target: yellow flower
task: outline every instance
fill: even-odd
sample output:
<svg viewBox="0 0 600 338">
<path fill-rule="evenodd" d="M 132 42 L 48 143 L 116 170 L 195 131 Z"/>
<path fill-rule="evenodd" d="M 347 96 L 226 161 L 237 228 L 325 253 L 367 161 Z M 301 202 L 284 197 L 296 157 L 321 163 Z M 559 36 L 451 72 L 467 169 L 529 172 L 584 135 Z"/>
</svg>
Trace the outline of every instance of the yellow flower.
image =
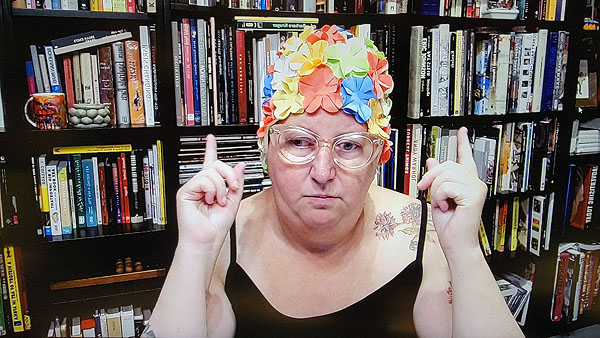
<svg viewBox="0 0 600 338">
<path fill-rule="evenodd" d="M 300 33 L 299 37 L 302 41 L 306 41 L 307 37 L 314 33 L 315 27 L 313 26 L 305 26 L 304 29 L 305 30 L 301 33 Z"/>
<path fill-rule="evenodd" d="M 298 88 L 299 77 L 294 78 L 284 77 L 281 82 L 282 88 L 276 91 L 272 98 L 275 108 L 274 115 L 276 119 L 281 120 L 286 119 L 291 114 L 300 113 L 304 112 L 303 105 L 304 96 L 299 93 Z"/>
<path fill-rule="evenodd" d="M 293 36 L 289 38 L 283 43 L 282 53 L 286 56 L 288 56 L 293 53 L 298 51 L 298 50 L 303 43 L 304 41 L 296 36 Z"/>
<path fill-rule="evenodd" d="M 298 71 L 299 76 L 306 76 L 311 74 L 315 68 L 327 62 L 327 56 L 324 52 L 328 45 L 326 41 L 320 40 L 312 44 L 308 42 L 304 43 L 299 49 L 298 52 L 292 55 L 290 61 L 290 66 L 292 69 Z"/>
<path fill-rule="evenodd" d="M 387 140 L 390 136 L 386 130 L 389 130 L 389 124 L 391 117 L 387 114 L 385 112 L 380 101 L 375 99 L 369 99 L 369 106 L 372 110 L 372 114 L 370 118 L 367 122 L 368 128 L 369 133 L 379 136 Z"/>
</svg>

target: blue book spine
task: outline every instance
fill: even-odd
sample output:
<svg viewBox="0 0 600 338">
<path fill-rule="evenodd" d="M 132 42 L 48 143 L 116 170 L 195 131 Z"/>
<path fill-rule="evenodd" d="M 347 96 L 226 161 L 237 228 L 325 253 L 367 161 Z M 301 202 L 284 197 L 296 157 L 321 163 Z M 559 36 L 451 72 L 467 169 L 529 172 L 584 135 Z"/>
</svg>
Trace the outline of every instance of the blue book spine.
<svg viewBox="0 0 600 338">
<path fill-rule="evenodd" d="M 551 32 L 547 46 L 546 61 L 544 69 L 544 77 L 542 93 L 541 106 L 541 111 L 552 111 L 552 103 L 554 86 L 554 82 L 556 61 L 556 57 L 558 42 L 558 32 Z"/>
<path fill-rule="evenodd" d="M 190 20 L 191 49 L 192 67 L 193 89 L 194 113 L 194 125 L 201 125 L 200 95 L 199 88 L 199 75 L 198 52 L 198 45 L 197 24 L 197 20 Z"/>
<path fill-rule="evenodd" d="M 576 164 L 570 164 L 569 168 L 569 172 L 566 193 L 566 199 L 565 203 L 566 209 L 564 215 L 562 229 L 562 234 L 566 233 L 568 226 L 570 222 L 570 218 L 572 211 L 572 199 L 573 195 L 571 194 L 573 175 L 574 170 L 575 172 Z"/>
<path fill-rule="evenodd" d="M 426 15 L 439 16 L 439 1 L 437 0 L 423 0 L 422 3 L 422 15 Z"/>
<path fill-rule="evenodd" d="M 94 180 L 93 171 L 93 163 L 91 159 L 82 159 L 83 175 L 83 179 L 84 195 L 86 215 L 86 227 L 93 227 L 97 226 L 97 219 L 95 201 L 96 201 L 95 196 Z"/>
<path fill-rule="evenodd" d="M 61 0 L 52 0 L 51 2 L 52 6 L 52 10 L 60 10 L 61 8 Z"/>
</svg>

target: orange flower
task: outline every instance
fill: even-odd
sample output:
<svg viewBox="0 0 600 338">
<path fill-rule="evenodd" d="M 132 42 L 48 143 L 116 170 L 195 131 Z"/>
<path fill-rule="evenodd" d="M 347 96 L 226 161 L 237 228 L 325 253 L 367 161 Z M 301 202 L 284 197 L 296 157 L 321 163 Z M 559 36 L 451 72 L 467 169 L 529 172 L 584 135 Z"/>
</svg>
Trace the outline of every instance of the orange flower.
<svg viewBox="0 0 600 338">
<path fill-rule="evenodd" d="M 273 102 L 273 100 L 269 100 L 263 104 L 263 113 L 264 115 L 263 120 L 260 127 L 257 132 L 257 136 L 261 139 L 263 139 L 267 130 L 267 128 L 273 124 L 277 121 L 274 116 L 273 114 L 275 109 Z"/>
<path fill-rule="evenodd" d="M 344 43 L 346 40 L 343 34 L 338 31 L 338 27 L 335 25 L 325 25 L 318 31 L 314 33 L 309 35 L 306 39 L 307 42 L 313 43 L 320 40 L 325 40 L 329 45 L 334 44 L 339 41 Z"/>
<path fill-rule="evenodd" d="M 368 52 L 368 56 L 369 68 L 368 75 L 373 81 L 373 89 L 376 94 L 378 99 L 383 98 L 383 94 L 392 90 L 393 86 L 393 81 L 392 77 L 388 73 L 388 61 L 385 59 L 380 59 L 376 54 L 372 52 Z"/>
<path fill-rule="evenodd" d="M 387 140 L 386 139 L 385 144 L 382 153 L 381 158 L 380 156 L 379 164 L 383 164 L 387 162 L 391 157 L 392 152 L 391 147 L 393 144 L 391 141 Z"/>
<path fill-rule="evenodd" d="M 340 91 L 339 79 L 335 77 L 331 69 L 327 66 L 321 65 L 314 70 L 311 75 L 301 77 L 299 83 L 299 91 L 304 97 L 304 103 L 303 101 L 304 110 L 308 113 L 316 112 L 320 107 L 330 113 L 335 113 L 339 111 L 343 105 L 343 100 Z"/>
</svg>

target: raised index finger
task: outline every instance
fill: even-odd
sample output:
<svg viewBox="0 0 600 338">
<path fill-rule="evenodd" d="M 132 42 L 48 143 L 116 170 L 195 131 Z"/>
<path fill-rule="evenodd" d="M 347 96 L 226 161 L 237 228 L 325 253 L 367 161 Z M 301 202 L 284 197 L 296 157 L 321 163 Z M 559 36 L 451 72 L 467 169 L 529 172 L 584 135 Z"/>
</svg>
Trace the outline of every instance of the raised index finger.
<svg viewBox="0 0 600 338">
<path fill-rule="evenodd" d="M 213 134 L 208 134 L 206 138 L 206 144 L 204 160 L 203 167 L 205 168 L 217 160 L 217 146 L 216 139 Z"/>
<path fill-rule="evenodd" d="M 468 136 L 468 132 L 466 127 L 462 127 L 458 130 L 457 143 L 457 159 L 458 163 L 466 167 L 468 170 L 477 175 L 477 168 L 473 158 L 472 150 L 469 141 Z"/>
</svg>

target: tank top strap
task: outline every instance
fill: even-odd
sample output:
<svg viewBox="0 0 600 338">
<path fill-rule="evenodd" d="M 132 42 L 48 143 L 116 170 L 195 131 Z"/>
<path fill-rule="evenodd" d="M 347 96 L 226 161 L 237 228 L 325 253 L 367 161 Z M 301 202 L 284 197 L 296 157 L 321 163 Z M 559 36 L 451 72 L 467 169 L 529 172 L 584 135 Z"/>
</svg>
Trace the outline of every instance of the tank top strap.
<svg viewBox="0 0 600 338">
<path fill-rule="evenodd" d="M 423 198 L 418 198 L 421 203 L 422 210 L 421 213 L 421 218 L 418 243 L 416 261 L 420 264 L 422 264 L 422 260 L 427 228 L 428 212 L 427 202 Z"/>
<path fill-rule="evenodd" d="M 230 255 L 231 253 L 230 260 L 230 265 L 236 262 L 237 260 L 237 250 L 236 231 L 236 227 L 235 220 L 230 229 L 229 236 L 230 234 Z"/>
</svg>

